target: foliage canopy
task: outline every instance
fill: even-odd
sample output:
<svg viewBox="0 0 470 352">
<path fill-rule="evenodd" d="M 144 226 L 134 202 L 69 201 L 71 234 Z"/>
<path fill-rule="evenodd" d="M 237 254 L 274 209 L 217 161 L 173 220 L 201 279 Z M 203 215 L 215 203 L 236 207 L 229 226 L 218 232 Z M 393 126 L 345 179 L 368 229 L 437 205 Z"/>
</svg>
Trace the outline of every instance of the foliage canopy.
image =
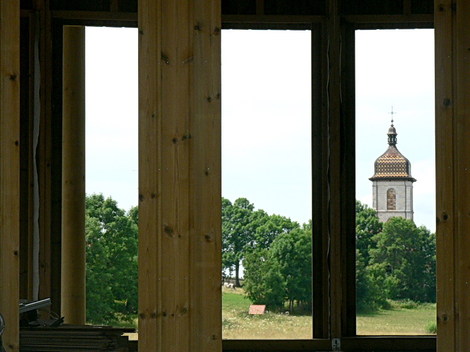
<svg viewBox="0 0 470 352">
<path fill-rule="evenodd" d="M 86 273 L 87 295 L 87 320 L 96 324 L 110 324 L 137 312 L 137 280 L 138 270 L 137 255 L 138 251 L 136 213 L 136 208 L 131 210 L 129 214 L 118 207 L 116 202 L 110 198 L 105 199 L 102 194 L 86 196 L 86 256 L 87 260 Z M 133 213 L 135 217 L 129 215 Z"/>
</svg>

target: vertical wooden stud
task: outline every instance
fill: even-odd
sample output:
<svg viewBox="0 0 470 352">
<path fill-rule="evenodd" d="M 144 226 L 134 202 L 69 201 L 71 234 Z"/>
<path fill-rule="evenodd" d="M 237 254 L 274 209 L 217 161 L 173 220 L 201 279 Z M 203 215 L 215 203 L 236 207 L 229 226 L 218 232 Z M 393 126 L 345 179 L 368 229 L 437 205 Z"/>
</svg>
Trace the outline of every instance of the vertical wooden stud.
<svg viewBox="0 0 470 352">
<path fill-rule="evenodd" d="M 190 254 L 191 324 L 191 351 L 221 351 L 221 317 L 222 313 L 221 290 L 221 226 L 221 83 L 221 58 L 220 54 L 221 34 L 221 1 L 193 0 L 194 23 L 198 24 L 192 28 L 194 61 L 192 65 L 191 86 L 191 96 L 190 144 L 190 222 L 191 250 Z"/>
<path fill-rule="evenodd" d="M 3 342 L 6 351 L 19 351 L 19 315 L 18 311 L 19 295 L 19 213 L 20 206 L 19 191 L 19 161 L 20 149 L 19 144 L 20 108 L 19 84 L 20 46 L 19 36 L 20 30 L 20 9 L 19 0 L 0 1 L 0 313 L 5 317 L 6 325 Z"/>
<path fill-rule="evenodd" d="M 160 181 L 162 170 L 160 151 L 161 133 L 161 79 L 160 75 L 162 60 L 160 32 L 161 32 L 161 1 L 139 1 L 138 7 L 139 11 L 139 152 L 139 299 L 139 351 L 162 351 L 161 326 L 162 328 L 161 279 L 160 253 L 161 249 L 160 241 L 163 231 L 161 216 L 161 207 L 162 201 L 160 195 L 161 190 Z"/>
<path fill-rule="evenodd" d="M 470 226 L 470 217 L 468 209 L 470 208 L 470 185 L 468 181 L 470 176 L 470 140 L 468 136 L 470 132 L 470 34 L 467 20 L 470 15 L 470 4 L 466 1 L 445 1 L 435 1 L 436 49 L 436 133 L 437 205 L 437 243 L 438 331 L 437 348 L 439 352 L 450 351 L 462 352 L 467 350 L 470 345 L 470 303 L 468 299 L 470 295 L 470 259 L 468 255 L 470 248 L 470 238 L 468 233 Z"/>
<path fill-rule="evenodd" d="M 469 232 L 470 226 L 470 182 L 470 140 L 469 136 L 470 132 L 470 32 L 468 26 L 468 19 L 470 15 L 470 2 L 461 0 L 451 4 L 451 8 L 455 13 L 452 39 L 454 43 L 453 51 L 454 71 L 452 75 L 454 90 L 453 130 L 454 164 L 454 178 L 455 182 L 454 189 L 454 256 L 455 278 L 454 284 L 455 300 L 455 335 L 456 341 L 455 350 L 460 352 L 467 351 L 470 345 L 470 300 L 470 255 L 470 236 Z M 445 350 L 449 350 L 448 345 Z"/>
<path fill-rule="evenodd" d="M 63 69 L 63 121 L 62 164 L 62 238 L 61 314 L 65 317 L 65 322 L 73 324 L 84 324 L 86 319 L 85 282 L 85 32 L 84 27 L 68 26 L 64 28 Z"/>
<path fill-rule="evenodd" d="M 221 210 L 220 167 L 220 0 L 202 0 L 198 1 L 142 0 L 139 4 L 139 233 L 139 351 L 221 351 L 220 276 Z"/>
<path fill-rule="evenodd" d="M 329 277 L 327 273 L 328 269 L 329 222 L 328 218 L 329 208 L 328 163 L 328 139 L 323 137 L 327 135 L 328 127 L 328 121 L 325 107 L 329 104 L 323 103 L 328 95 L 323 91 L 323 87 L 327 86 L 327 76 L 322 73 L 327 72 L 327 55 L 322 54 L 327 50 L 326 40 L 322 40 L 326 33 L 321 26 L 315 26 L 312 31 L 312 43 L 311 47 L 312 67 L 312 150 L 316 151 L 312 159 L 312 179 L 316 181 L 312 183 L 312 193 L 313 197 L 312 206 L 312 229 L 313 235 L 312 248 L 313 252 L 312 269 L 312 287 L 313 291 L 312 304 L 313 338 L 327 338 L 329 334 Z"/>
<path fill-rule="evenodd" d="M 54 251 L 52 245 L 53 233 L 52 218 L 59 222 L 61 217 L 51 214 L 53 200 L 52 193 L 52 152 L 59 153 L 53 146 L 52 128 L 53 124 L 52 101 L 52 83 L 53 77 L 52 66 L 54 61 L 56 70 L 62 69 L 62 65 L 57 65 L 61 59 L 56 60 L 52 59 L 52 40 L 51 14 L 47 0 L 35 0 L 34 3 L 37 26 L 34 35 L 40 49 L 39 56 L 39 67 L 35 66 L 35 74 L 38 74 L 36 70 L 39 69 L 39 108 L 39 127 L 39 139 L 37 149 L 37 162 L 39 197 L 39 271 L 39 297 L 51 297 L 52 302 L 51 311 L 60 312 L 60 262 L 61 258 L 60 249 Z M 56 173 L 61 174 L 60 166 Z M 57 236 L 60 244 L 60 232 Z"/>
<path fill-rule="evenodd" d="M 327 101 L 327 112 L 329 147 L 328 173 L 329 207 L 329 278 L 330 317 L 329 325 L 331 338 L 338 338 L 354 334 L 355 330 L 355 321 L 354 316 L 348 316 L 354 308 L 354 302 L 350 298 L 350 290 L 354 290 L 355 284 L 353 267 L 354 268 L 355 259 L 354 242 L 354 211 L 355 198 L 354 187 L 348 187 L 354 184 L 354 157 L 353 153 L 354 129 L 353 124 L 347 119 L 345 103 L 342 98 L 342 92 L 346 79 L 354 76 L 342 77 L 344 67 L 352 62 L 342 62 L 341 58 L 343 47 L 342 27 L 339 11 L 339 0 L 330 0 L 329 5 L 329 18 L 327 26 L 327 42 L 328 72 L 326 85 L 328 90 Z M 348 44 L 352 46 L 351 39 L 347 36 Z"/>
<path fill-rule="evenodd" d="M 341 99 L 340 120 L 341 118 L 342 148 L 343 148 L 341 166 L 341 225 L 342 252 L 339 265 L 341 265 L 343 294 L 341 311 L 342 317 L 342 336 L 356 336 L 356 238 L 355 234 L 356 224 L 355 204 L 356 200 L 355 183 L 355 165 L 356 161 L 355 154 L 355 65 L 355 30 L 353 26 L 343 22 L 340 29 L 341 35 L 340 63 L 341 75 L 341 84 L 340 89 Z"/>
<path fill-rule="evenodd" d="M 436 91 L 435 95 L 436 131 L 436 168 L 436 202 L 437 224 L 436 228 L 437 254 L 437 308 L 438 330 L 437 349 L 441 352 L 449 350 L 455 351 L 455 345 L 454 284 L 455 280 L 454 265 L 454 205 L 453 138 L 453 98 L 453 43 L 452 36 L 453 14 L 450 0 L 446 1 L 436 1 L 435 12 L 435 59 Z"/>
<path fill-rule="evenodd" d="M 33 94 L 32 89 L 33 75 L 29 74 L 31 72 L 33 44 L 31 39 L 31 17 L 23 17 L 20 21 L 20 59 L 20 107 L 20 123 L 21 127 L 20 132 L 20 138 L 21 142 L 20 149 L 20 197 L 21 201 L 20 206 L 20 253 L 20 298 L 33 299 L 33 257 L 32 253 L 33 231 L 33 209 L 32 205 L 33 175 L 31 171 L 33 169 L 32 146 L 33 104 L 29 104 L 31 98 Z"/>
</svg>

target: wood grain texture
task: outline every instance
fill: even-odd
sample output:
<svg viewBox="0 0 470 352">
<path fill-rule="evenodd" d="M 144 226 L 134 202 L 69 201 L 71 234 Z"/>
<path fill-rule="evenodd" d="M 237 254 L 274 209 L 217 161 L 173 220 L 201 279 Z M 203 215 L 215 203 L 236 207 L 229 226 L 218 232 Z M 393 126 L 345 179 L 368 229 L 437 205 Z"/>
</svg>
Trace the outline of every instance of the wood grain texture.
<svg viewBox="0 0 470 352">
<path fill-rule="evenodd" d="M 20 149 L 19 145 L 20 107 L 19 85 L 20 45 L 19 39 L 20 25 L 20 10 L 19 0 L 0 1 L 0 279 L 0 311 L 6 322 L 6 326 L 3 341 L 6 352 L 19 351 L 19 314 L 18 310 L 19 294 L 19 222 L 20 196 L 19 187 L 20 167 L 19 163 Z"/>
<path fill-rule="evenodd" d="M 327 113 L 329 144 L 328 174 L 329 206 L 328 218 L 329 222 L 329 246 L 328 250 L 329 272 L 329 304 L 330 312 L 329 331 L 330 337 L 343 337 L 343 330 L 345 307 L 345 298 L 346 293 L 344 264 L 345 248 L 343 208 L 342 177 L 342 157 L 345 152 L 341 143 L 342 137 L 341 94 L 341 29 L 339 11 L 339 4 L 337 0 L 330 0 L 329 5 L 330 17 L 327 26 L 327 54 L 328 60 L 326 89 L 328 89 L 327 104 Z"/>
<path fill-rule="evenodd" d="M 53 251 L 52 242 L 52 218 L 58 218 L 52 214 L 52 155 L 53 151 L 52 138 L 52 77 L 52 38 L 51 28 L 50 11 L 47 11 L 48 5 L 47 0 L 35 0 L 35 6 L 37 13 L 39 24 L 39 32 L 35 31 L 34 34 L 39 42 L 39 47 L 41 48 L 39 73 L 40 75 L 40 114 L 39 141 L 38 145 L 37 158 L 39 185 L 39 227 L 40 245 L 39 260 L 40 276 L 39 297 L 51 297 L 52 301 L 51 311 L 60 312 L 60 284 L 61 285 L 59 265 L 54 265 L 54 260 L 60 263 L 61 257 L 61 250 Z M 53 285 L 59 288 L 59 290 L 54 290 Z M 54 278 L 53 273 L 57 273 Z"/>
<path fill-rule="evenodd" d="M 470 250 L 470 214 L 468 210 L 470 206 L 470 185 L 468 181 L 470 176 L 470 98 L 470 33 L 467 20 L 470 15 L 470 4 L 466 1 L 435 1 L 436 41 L 436 141 L 437 195 L 437 243 L 438 331 L 437 348 L 439 352 L 450 351 L 462 352 L 467 351 L 470 344 L 470 304 L 468 298 L 470 294 L 470 258 L 468 254 Z"/>
<path fill-rule="evenodd" d="M 220 10 L 218 1 L 140 1 L 139 6 L 139 86 L 139 351 L 215 351 L 221 349 L 220 258 L 221 254 L 220 179 Z"/>
<path fill-rule="evenodd" d="M 61 313 L 65 318 L 65 322 L 71 324 L 85 324 L 86 320 L 85 277 L 85 28 L 77 26 L 65 26 L 64 30 L 63 69 L 63 119 L 62 162 L 62 232 Z"/>
<path fill-rule="evenodd" d="M 329 283 L 328 270 L 329 266 L 328 259 L 329 252 L 328 248 L 329 244 L 329 205 L 328 166 L 329 160 L 328 141 L 325 137 L 328 133 L 327 104 L 325 103 L 327 95 L 323 88 L 327 86 L 327 76 L 323 73 L 328 71 L 327 56 L 323 54 L 327 49 L 327 42 L 323 39 L 321 27 L 315 26 L 312 32 L 312 49 L 311 53 L 312 61 L 312 105 L 313 109 L 312 118 L 312 150 L 316 151 L 312 157 L 312 179 L 316 181 L 312 182 L 312 229 L 313 237 L 312 248 L 313 252 L 312 269 L 312 294 L 313 338 L 329 338 Z"/>
<path fill-rule="evenodd" d="M 161 194 L 161 123 L 161 52 L 161 0 L 155 1 L 139 1 L 139 351 L 162 351 L 163 341 L 161 337 L 162 333 L 161 269 L 161 238 L 163 230 L 161 214 L 162 199 Z"/>
<path fill-rule="evenodd" d="M 454 44 L 453 48 L 454 70 L 452 75 L 454 90 L 453 132 L 454 160 L 454 208 L 454 227 L 454 256 L 455 278 L 454 282 L 455 296 L 455 316 L 456 320 L 455 333 L 456 342 L 455 351 L 468 351 L 470 344 L 470 255 L 470 196 L 470 110 L 470 32 L 468 24 L 468 19 L 470 15 L 470 2 L 461 0 L 454 3 L 455 8 L 453 32 L 451 40 Z M 449 350 L 448 345 L 445 350 Z"/>
<path fill-rule="evenodd" d="M 437 302 L 438 334 L 437 349 L 441 352 L 455 350 L 455 324 L 454 305 L 455 301 L 454 288 L 455 277 L 454 266 L 454 225 L 455 221 L 454 200 L 453 142 L 453 99 L 453 45 L 452 37 L 453 15 L 451 7 L 451 0 L 443 2 L 436 2 L 435 29 L 435 42 L 436 46 L 435 57 L 436 95 L 435 103 L 436 121 L 436 147 L 436 174 L 436 203 L 437 225 L 436 229 L 437 243 Z"/>
<path fill-rule="evenodd" d="M 341 92 L 341 107 L 340 111 L 342 128 L 342 143 L 343 155 L 341 165 L 341 220 L 342 248 L 343 252 L 341 255 L 343 295 L 342 304 L 342 336 L 356 336 L 356 331 L 356 215 L 355 211 L 356 197 L 356 192 L 355 188 L 356 180 L 355 170 L 356 166 L 355 145 L 355 113 L 355 56 L 350 54 L 355 52 L 355 31 L 353 26 L 342 22 L 341 31 Z"/>
<path fill-rule="evenodd" d="M 190 204 L 191 208 L 190 221 L 191 250 L 190 254 L 191 262 L 191 300 L 191 352 L 220 351 L 222 347 L 221 313 L 221 255 L 222 251 L 221 236 L 221 83 L 221 66 L 220 62 L 221 36 L 220 1 L 197 0 L 192 3 L 195 25 L 192 29 L 193 43 L 193 58 L 191 81 L 192 95 L 191 99 L 190 142 Z"/>
</svg>

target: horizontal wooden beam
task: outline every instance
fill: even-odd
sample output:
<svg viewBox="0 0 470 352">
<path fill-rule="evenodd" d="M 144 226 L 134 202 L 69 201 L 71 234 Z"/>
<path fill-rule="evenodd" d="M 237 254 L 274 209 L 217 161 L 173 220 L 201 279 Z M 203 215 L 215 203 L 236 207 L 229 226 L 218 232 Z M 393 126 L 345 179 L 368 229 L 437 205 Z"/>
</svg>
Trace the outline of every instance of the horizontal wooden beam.
<svg viewBox="0 0 470 352">
<path fill-rule="evenodd" d="M 270 351 L 296 351 L 300 352 L 307 351 L 327 351 L 331 349 L 331 341 L 328 339 L 316 339 L 312 340 L 223 340 L 223 352 L 236 351 L 254 351 L 259 352 Z"/>
<path fill-rule="evenodd" d="M 339 340 L 341 351 L 386 351 L 390 352 L 394 351 L 398 352 L 411 351 L 435 351 L 436 345 L 436 336 L 411 337 L 407 336 L 360 336 L 356 337 L 343 338 Z M 332 341 L 329 339 L 315 339 L 311 340 L 223 340 L 223 352 L 236 351 L 250 351 L 254 352 L 275 351 L 294 351 L 298 352 L 317 351 L 328 351 L 332 349 Z"/>
<path fill-rule="evenodd" d="M 341 349 L 344 351 L 401 351 L 435 351 L 436 347 L 436 336 L 360 336 L 356 337 L 341 338 Z"/>
<path fill-rule="evenodd" d="M 377 25 L 387 25 L 394 28 L 398 26 L 404 25 L 420 27 L 428 27 L 433 25 L 434 19 L 434 14 L 425 14 L 423 15 L 351 15 L 341 16 L 344 20 L 351 24 L 366 25 L 377 27 Z"/>
<path fill-rule="evenodd" d="M 231 24 L 298 24 L 303 24 L 320 23 L 326 20 L 326 16 L 310 16 L 300 15 L 296 16 L 290 15 L 222 15 L 222 23 L 225 27 Z"/>
<path fill-rule="evenodd" d="M 100 11 L 67 11 L 52 11 L 51 14 L 53 19 L 69 20 L 90 21 L 98 21 L 102 20 L 107 21 L 121 21 L 137 23 L 137 13 L 129 12 L 122 12 Z"/>
<path fill-rule="evenodd" d="M 343 19 L 352 24 L 356 24 L 360 26 L 366 26 L 377 27 L 377 26 L 394 28 L 398 25 L 404 27 L 432 27 L 434 18 L 433 14 L 409 14 L 405 15 L 350 15 L 342 16 Z M 322 23 L 327 20 L 327 16 L 317 15 L 274 15 L 255 14 L 251 15 L 222 15 L 222 24 L 227 28 L 234 26 L 254 24 L 301 25 L 310 25 L 313 23 Z M 51 12 L 52 18 L 81 24 L 87 22 L 115 22 L 134 27 L 137 25 L 137 13 L 129 12 L 103 11 L 97 11 L 57 10 Z M 27 10 L 22 10 L 22 16 L 29 16 L 31 11 Z"/>
</svg>

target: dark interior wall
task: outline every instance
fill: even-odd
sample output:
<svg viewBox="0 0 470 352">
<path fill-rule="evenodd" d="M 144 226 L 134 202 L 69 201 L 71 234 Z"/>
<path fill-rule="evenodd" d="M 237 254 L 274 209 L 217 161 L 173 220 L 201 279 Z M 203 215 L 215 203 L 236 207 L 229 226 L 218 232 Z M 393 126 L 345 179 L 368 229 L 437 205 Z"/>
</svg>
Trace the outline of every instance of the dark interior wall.
<svg viewBox="0 0 470 352">
<path fill-rule="evenodd" d="M 328 2 L 323 0 L 222 0 L 222 15 L 275 15 L 279 16 L 286 15 L 311 16 L 318 15 L 320 16 L 328 14 Z M 340 13 L 344 15 L 371 15 L 432 14 L 434 4 L 432 0 L 384 0 L 380 1 L 374 0 L 339 0 Z M 50 0 L 50 9 L 54 11 L 83 11 L 116 12 L 137 13 L 137 0 Z M 21 0 L 21 9 L 30 9 L 34 6 L 32 0 Z"/>
</svg>

